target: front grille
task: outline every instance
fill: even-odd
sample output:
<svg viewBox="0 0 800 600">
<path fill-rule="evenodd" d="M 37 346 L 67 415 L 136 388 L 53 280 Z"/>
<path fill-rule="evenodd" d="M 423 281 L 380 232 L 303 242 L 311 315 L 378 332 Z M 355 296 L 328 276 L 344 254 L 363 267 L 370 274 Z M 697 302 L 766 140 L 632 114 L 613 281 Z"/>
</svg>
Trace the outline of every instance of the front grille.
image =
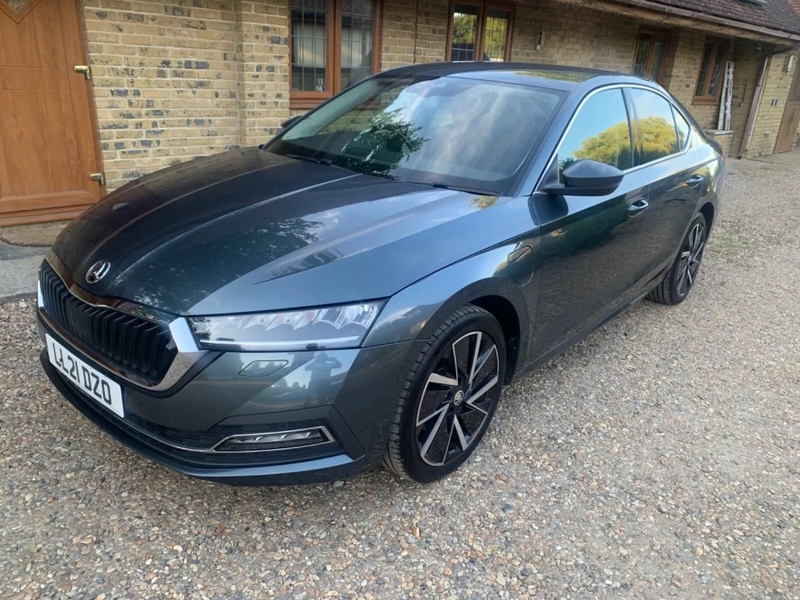
<svg viewBox="0 0 800 600">
<path fill-rule="evenodd" d="M 40 281 L 45 311 L 75 342 L 93 352 L 111 364 L 152 384 L 157 383 L 163 379 L 177 352 L 174 345 L 170 346 L 172 337 L 167 326 L 109 308 L 92 306 L 73 296 L 51 266 L 45 262 L 42 267 Z"/>
</svg>

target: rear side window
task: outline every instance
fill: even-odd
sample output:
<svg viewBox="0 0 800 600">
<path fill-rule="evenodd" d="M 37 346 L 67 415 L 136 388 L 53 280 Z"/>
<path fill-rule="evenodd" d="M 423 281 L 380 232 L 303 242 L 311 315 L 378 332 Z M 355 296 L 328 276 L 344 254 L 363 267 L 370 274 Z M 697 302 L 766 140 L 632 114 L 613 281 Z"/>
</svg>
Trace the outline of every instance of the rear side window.
<svg viewBox="0 0 800 600">
<path fill-rule="evenodd" d="M 621 88 L 617 88 L 599 92 L 591 96 L 583 105 L 575 117 L 559 150 L 558 158 L 559 164 L 559 178 L 564 168 L 570 164 L 579 160 L 588 159 L 611 165 L 623 170 L 631 168 L 631 139 L 627 112 Z"/>
<path fill-rule="evenodd" d="M 632 98 L 635 116 L 634 123 L 634 129 L 641 151 L 637 157 L 636 164 L 641 165 L 663 158 L 678 152 L 680 148 L 671 104 L 663 97 L 647 90 L 631 87 L 630 92 Z"/>
<path fill-rule="evenodd" d="M 680 151 L 685 148 L 690 134 L 690 125 L 677 109 L 673 106 L 674 117 L 677 130 L 678 142 L 678 147 Z"/>
</svg>

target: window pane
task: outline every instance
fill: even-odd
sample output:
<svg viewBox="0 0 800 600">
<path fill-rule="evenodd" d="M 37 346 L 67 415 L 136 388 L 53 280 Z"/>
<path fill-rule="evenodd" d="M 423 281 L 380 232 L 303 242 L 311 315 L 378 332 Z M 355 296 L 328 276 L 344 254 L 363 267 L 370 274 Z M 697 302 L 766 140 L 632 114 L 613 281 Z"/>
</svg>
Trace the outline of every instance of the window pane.
<svg viewBox="0 0 800 600">
<path fill-rule="evenodd" d="M 651 62 L 648 77 L 655 81 L 659 81 L 662 63 L 667 43 L 667 38 L 664 36 L 658 36 L 655 40 Z"/>
<path fill-rule="evenodd" d="M 327 44 L 326 0 L 291 0 L 291 11 L 292 63 L 291 67 L 292 79 L 292 89 L 300 91 L 325 91 L 327 87 L 326 60 Z"/>
<path fill-rule="evenodd" d="M 636 164 L 644 164 L 677 152 L 678 148 L 678 139 L 670 103 L 662 97 L 652 92 L 636 88 L 630 89 L 636 116 L 635 126 L 639 134 L 639 139 L 642 146 L 642 155 Z"/>
<path fill-rule="evenodd" d="M 476 6 L 459 4 L 455 4 L 454 8 L 453 25 L 453 35 L 451 47 L 451 61 L 470 61 L 475 60 L 475 44 L 477 39 L 478 9 Z"/>
<path fill-rule="evenodd" d="M 690 130 L 690 125 L 682 115 L 678 111 L 673 108 L 678 138 L 678 148 L 682 150 L 685 146 L 689 136 Z"/>
<path fill-rule="evenodd" d="M 651 40 L 651 35 L 647 33 L 641 33 L 639 37 L 635 60 L 633 74 L 642 77 L 647 75 L 646 70 L 647 60 L 649 52 Z"/>
<path fill-rule="evenodd" d="M 496 8 L 489 8 L 487 12 L 487 16 L 484 35 L 484 53 L 483 60 L 496 61 L 505 61 L 505 54 L 507 37 L 510 21 L 510 11 Z"/>
<path fill-rule="evenodd" d="M 726 52 L 726 47 L 723 45 L 719 45 L 717 51 L 716 58 L 713 69 L 709 86 L 708 96 L 712 97 L 716 97 L 721 81 L 721 76 L 723 68 L 723 63 Z"/>
<path fill-rule="evenodd" d="M 344 89 L 368 77 L 372 72 L 373 34 L 374 26 L 374 5 L 373 0 L 344 0 L 342 13 L 341 86 Z"/>
<path fill-rule="evenodd" d="M 269 152 L 315 157 L 354 171 L 393 178 L 402 181 L 436 183 L 480 188 L 496 194 L 507 193 L 561 100 L 561 92 L 513 84 L 450 77 L 414 79 L 384 74 L 347 90 L 310 115 L 269 146 Z"/>
<path fill-rule="evenodd" d="M 574 120 L 559 151 L 559 173 L 570 164 L 578 160 L 589 159 L 601 162 L 624 170 L 631 166 L 631 142 L 627 114 L 621 90 L 615 89 L 596 93 L 585 103 Z"/>
<path fill-rule="evenodd" d="M 707 77 L 715 46 L 712 42 L 707 42 L 705 48 L 697 84 L 695 95 L 699 97 L 705 95 Z"/>
</svg>

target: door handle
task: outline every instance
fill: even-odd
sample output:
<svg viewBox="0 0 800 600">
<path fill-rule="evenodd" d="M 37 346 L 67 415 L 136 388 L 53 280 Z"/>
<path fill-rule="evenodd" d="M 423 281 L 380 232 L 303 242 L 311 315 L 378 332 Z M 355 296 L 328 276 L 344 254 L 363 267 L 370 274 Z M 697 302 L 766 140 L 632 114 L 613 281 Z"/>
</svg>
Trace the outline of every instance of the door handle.
<svg viewBox="0 0 800 600">
<path fill-rule="evenodd" d="M 684 182 L 690 187 L 696 188 L 704 182 L 704 177 L 701 175 L 694 175 Z"/>
<path fill-rule="evenodd" d="M 628 214 L 632 216 L 636 216 L 649 207 L 649 205 L 647 201 L 643 199 L 640 199 L 629 206 L 628 210 Z"/>
<path fill-rule="evenodd" d="M 91 68 L 87 65 L 76 65 L 74 68 L 74 72 L 83 74 L 86 80 L 91 80 Z"/>
</svg>

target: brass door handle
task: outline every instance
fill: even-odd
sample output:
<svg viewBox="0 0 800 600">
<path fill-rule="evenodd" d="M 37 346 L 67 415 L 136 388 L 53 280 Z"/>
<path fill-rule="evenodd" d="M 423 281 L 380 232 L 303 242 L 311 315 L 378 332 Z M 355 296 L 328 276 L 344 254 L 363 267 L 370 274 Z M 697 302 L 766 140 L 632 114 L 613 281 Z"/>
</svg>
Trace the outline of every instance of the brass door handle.
<svg viewBox="0 0 800 600">
<path fill-rule="evenodd" d="M 77 73 L 82 73 L 87 80 L 91 80 L 91 71 L 89 65 L 76 65 L 73 70 Z"/>
</svg>

